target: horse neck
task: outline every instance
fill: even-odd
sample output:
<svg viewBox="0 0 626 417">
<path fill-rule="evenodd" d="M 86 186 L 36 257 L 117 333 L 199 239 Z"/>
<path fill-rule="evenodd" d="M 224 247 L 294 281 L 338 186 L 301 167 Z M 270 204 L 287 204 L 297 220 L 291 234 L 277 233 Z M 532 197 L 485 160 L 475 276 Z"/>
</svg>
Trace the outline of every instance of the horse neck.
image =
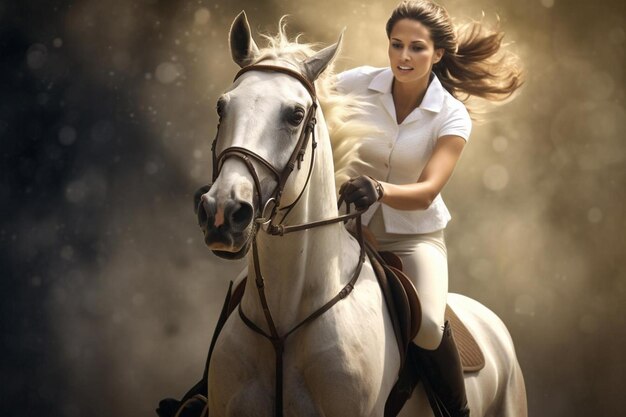
<svg viewBox="0 0 626 417">
<path fill-rule="evenodd" d="M 340 289 L 345 280 L 342 276 L 342 254 L 344 247 L 343 242 L 347 235 L 341 222 L 334 224 L 279 236 L 271 236 L 261 231 L 257 234 L 257 245 L 260 269 L 264 280 L 264 289 L 270 310 L 279 332 L 286 332 L 334 296 Z M 285 225 L 301 224 L 338 216 L 335 193 L 334 176 L 330 144 L 322 113 L 318 110 L 316 133 L 318 144 L 311 178 L 302 196 L 285 221 Z M 254 262 L 252 252 L 249 256 L 249 274 L 248 285 L 242 306 L 256 323 L 265 327 L 265 322 L 255 282 Z M 306 159 L 300 171 L 294 171 L 293 175 L 307 175 L 308 167 Z M 310 145 L 306 153 L 310 156 L 311 149 Z"/>
</svg>

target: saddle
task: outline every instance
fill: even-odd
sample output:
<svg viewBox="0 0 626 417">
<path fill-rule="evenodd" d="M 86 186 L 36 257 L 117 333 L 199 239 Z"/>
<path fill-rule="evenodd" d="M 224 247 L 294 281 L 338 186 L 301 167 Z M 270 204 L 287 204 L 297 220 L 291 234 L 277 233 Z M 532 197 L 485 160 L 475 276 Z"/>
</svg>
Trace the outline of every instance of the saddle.
<svg viewBox="0 0 626 417">
<path fill-rule="evenodd" d="M 395 328 L 399 328 L 401 336 L 398 344 L 401 351 L 414 339 L 418 332 L 421 319 L 421 306 L 417 292 L 411 281 L 403 271 L 402 260 L 392 252 L 372 252 L 378 255 L 370 259 L 375 270 L 383 269 L 385 273 L 383 277 L 377 272 L 377 277 L 383 293 L 385 297 L 390 315 Z M 449 305 L 446 305 L 445 318 L 453 329 L 455 339 L 463 367 L 464 373 L 476 372 L 484 368 L 485 362 L 483 353 L 475 339 L 463 322 Z M 384 261 L 379 265 L 375 265 L 374 262 L 379 262 Z M 368 243 L 368 255 L 371 248 Z M 398 340 L 398 331 L 395 336 Z"/>
<path fill-rule="evenodd" d="M 409 278 L 403 273 L 401 259 L 391 252 L 378 252 L 372 243 L 366 240 L 366 249 L 381 289 L 392 323 L 401 358 L 401 365 L 398 380 L 388 398 L 385 410 L 385 417 L 393 417 L 397 415 L 419 381 L 419 371 L 414 365 L 414 360 L 410 360 L 411 350 L 411 342 L 418 333 L 421 320 L 421 307 L 416 289 Z M 208 367 L 216 341 L 226 321 L 239 304 L 244 294 L 247 278 L 244 278 L 234 289 L 231 281 L 211 342 L 202 379 L 188 391 L 180 401 L 170 398 L 161 400 L 156 411 L 159 417 L 208 417 L 207 400 L 205 396 L 208 391 Z M 485 366 L 484 356 L 478 344 L 467 328 L 453 310 L 447 305 L 445 316 L 453 329 L 464 372 L 477 372 Z"/>
</svg>

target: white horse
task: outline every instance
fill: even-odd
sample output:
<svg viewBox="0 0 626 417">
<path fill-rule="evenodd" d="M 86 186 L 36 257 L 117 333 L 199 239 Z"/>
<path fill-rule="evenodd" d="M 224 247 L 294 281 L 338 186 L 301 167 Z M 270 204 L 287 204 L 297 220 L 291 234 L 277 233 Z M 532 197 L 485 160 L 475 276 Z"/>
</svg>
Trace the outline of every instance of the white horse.
<svg viewBox="0 0 626 417">
<path fill-rule="evenodd" d="M 316 147 L 308 139 L 300 170 L 296 167 L 285 183 L 279 207 L 294 205 L 283 225 L 302 224 L 338 216 L 331 143 L 322 110 L 311 108 L 316 97 L 308 91 L 304 82 L 289 73 L 258 69 L 242 73 L 217 102 L 221 121 L 216 139 L 216 156 L 227 149 L 251 151 L 216 161 L 216 177 L 210 189 L 202 195 L 199 214 L 207 245 L 218 255 L 233 258 L 246 256 L 255 238 L 258 255 L 258 268 L 264 278 L 264 292 L 277 334 L 282 336 L 339 293 L 353 276 L 360 262 L 360 246 L 340 222 L 280 236 L 267 234 L 254 220 L 273 211 L 271 198 L 280 180 L 271 167 L 281 172 L 289 160 L 305 127 L 308 111 L 314 111 Z M 283 415 L 293 417 L 383 417 L 386 400 L 398 376 L 400 358 L 391 322 L 371 265 L 366 259 L 352 292 L 319 317 L 297 329 L 286 339 L 284 350 Z M 234 416 L 270 416 L 276 414 L 276 356 L 272 343 L 248 327 L 238 314 L 231 314 L 219 336 L 208 371 L 208 403 L 211 417 Z M 467 397 L 473 416 L 522 417 L 527 416 L 524 383 L 509 333 L 497 316 L 479 303 L 464 296 L 451 294 L 448 301 L 482 346 L 487 365 L 479 372 L 466 375 Z M 319 77 L 334 58 L 341 41 L 314 54 L 307 45 L 286 42 L 282 28 L 269 49 L 259 50 L 251 36 L 246 16 L 243 12 L 235 20 L 229 33 L 232 57 L 242 69 L 252 64 L 279 66 L 298 73 L 322 90 L 329 81 Z M 268 335 L 272 332 L 257 289 L 254 257 L 250 253 L 247 284 L 240 308 L 247 318 Z M 401 416 L 433 416 L 420 384 L 401 412 Z M 282 221 L 283 213 L 278 209 L 275 222 Z"/>
</svg>

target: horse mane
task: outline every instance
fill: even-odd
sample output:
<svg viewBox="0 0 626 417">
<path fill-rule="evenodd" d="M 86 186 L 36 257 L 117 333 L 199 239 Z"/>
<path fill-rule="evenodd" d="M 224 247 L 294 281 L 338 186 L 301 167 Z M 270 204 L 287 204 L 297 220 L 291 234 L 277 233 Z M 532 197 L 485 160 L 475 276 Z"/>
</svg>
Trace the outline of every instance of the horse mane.
<svg viewBox="0 0 626 417">
<path fill-rule="evenodd" d="M 376 129 L 373 125 L 366 122 L 359 116 L 364 114 L 365 104 L 357 95 L 340 93 L 335 86 L 336 82 L 334 63 L 331 63 L 315 82 L 318 99 L 328 128 L 333 155 L 336 188 L 353 176 L 358 175 L 353 166 L 369 165 L 359 157 L 359 149 L 368 136 Z M 296 67 L 307 58 L 315 54 L 317 45 L 312 43 L 299 43 L 300 33 L 294 40 L 290 40 L 286 33 L 286 15 L 279 20 L 278 34 L 274 35 L 262 34 L 261 36 L 268 41 L 268 46 L 261 49 L 257 62 L 267 59 L 276 59 L 288 62 Z"/>
</svg>

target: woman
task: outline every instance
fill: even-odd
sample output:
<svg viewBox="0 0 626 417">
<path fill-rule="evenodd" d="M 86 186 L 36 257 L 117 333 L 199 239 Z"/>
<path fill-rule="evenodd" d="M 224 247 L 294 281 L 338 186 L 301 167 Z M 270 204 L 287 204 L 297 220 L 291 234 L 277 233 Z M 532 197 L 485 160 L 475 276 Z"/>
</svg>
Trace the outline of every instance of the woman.
<svg viewBox="0 0 626 417">
<path fill-rule="evenodd" d="M 359 175 L 343 184 L 340 190 L 346 200 L 360 209 L 369 208 L 362 218 L 379 242 L 379 249 L 394 252 L 402 259 L 405 271 L 413 280 L 422 302 L 422 321 L 420 331 L 414 342 L 423 361 L 429 364 L 431 384 L 451 416 L 469 416 L 460 360 L 450 329 L 444 318 L 448 288 L 447 256 L 443 230 L 451 217 L 439 193 L 450 178 L 470 135 L 471 120 L 465 105 L 456 97 L 476 96 L 497 101 L 509 97 L 522 83 L 515 55 L 499 53 L 503 33 L 486 31 L 480 23 L 474 23 L 456 31 L 445 8 L 427 0 L 402 2 L 393 12 L 386 25 L 388 40 L 389 68 L 361 67 L 338 74 L 337 87 L 340 91 L 360 95 L 367 104 L 365 117 L 383 132 L 382 136 L 362 142 L 359 153 L 363 161 L 353 168 Z"/>
</svg>

